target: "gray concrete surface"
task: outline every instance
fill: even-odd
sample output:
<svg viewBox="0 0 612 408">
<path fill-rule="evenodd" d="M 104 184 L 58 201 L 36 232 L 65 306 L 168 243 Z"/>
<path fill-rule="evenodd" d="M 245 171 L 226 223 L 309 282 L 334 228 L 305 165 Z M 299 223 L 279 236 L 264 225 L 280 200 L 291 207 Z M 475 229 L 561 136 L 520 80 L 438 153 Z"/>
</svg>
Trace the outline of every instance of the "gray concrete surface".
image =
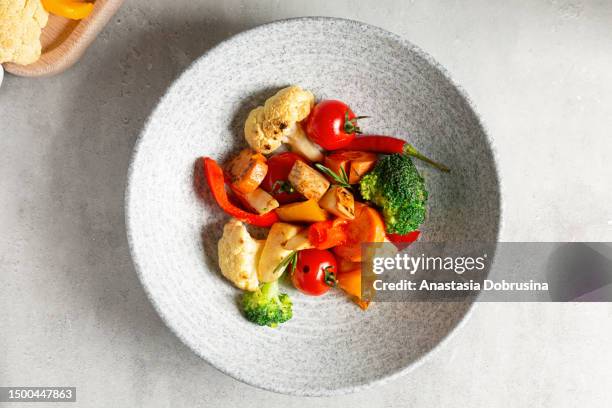
<svg viewBox="0 0 612 408">
<path fill-rule="evenodd" d="M 131 148 L 145 119 L 169 83 L 195 58 L 229 35 L 267 21 L 301 15 L 332 15 L 358 19 L 394 31 L 416 43 L 440 61 L 469 93 L 483 117 L 496 146 L 502 180 L 505 219 L 501 239 L 513 241 L 612 240 L 612 163 L 612 2 L 568 0 L 532 1 L 286 1 L 241 1 L 129 0 L 77 66 L 60 76 L 46 79 L 5 78 L 0 94 L 0 385 L 70 385 L 78 387 L 78 407 L 232 406 L 303 407 L 326 406 L 376 407 L 437 406 L 514 407 L 519 406 L 609 406 L 612 396 L 610 385 L 612 314 L 611 304 L 481 304 L 456 336 L 414 372 L 390 384 L 361 393 L 328 399 L 296 398 L 260 391 L 223 375 L 196 357 L 168 331 L 148 302 L 132 267 L 124 233 L 123 190 Z"/>
</svg>

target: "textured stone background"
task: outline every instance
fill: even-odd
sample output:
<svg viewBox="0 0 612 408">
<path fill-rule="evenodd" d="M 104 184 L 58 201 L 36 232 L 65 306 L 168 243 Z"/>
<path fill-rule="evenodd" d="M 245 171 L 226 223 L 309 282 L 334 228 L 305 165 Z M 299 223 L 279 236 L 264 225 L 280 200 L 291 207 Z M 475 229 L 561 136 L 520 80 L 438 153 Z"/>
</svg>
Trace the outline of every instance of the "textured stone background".
<svg viewBox="0 0 612 408">
<path fill-rule="evenodd" d="M 47 79 L 5 78 L 0 95 L 0 385 L 72 385 L 78 387 L 78 406 L 233 406 L 248 400 L 248 406 L 288 407 L 333 406 L 369 407 L 412 406 L 607 406 L 612 398 L 610 387 L 612 304 L 480 304 L 461 331 L 413 373 L 392 383 L 362 393 L 326 399 L 288 397 L 254 389 L 217 372 L 184 347 L 162 323 L 147 300 L 133 270 L 124 233 L 123 190 L 131 148 L 144 121 L 166 87 L 190 62 L 223 38 L 266 21 L 304 15 L 326 15 L 352 18 L 375 24 L 406 37 L 436 58 L 469 93 L 487 126 L 498 152 L 505 217 L 501 238 L 508 241 L 612 240 L 612 167 L 610 163 L 612 116 L 612 3 L 608 1 L 375 1 L 239 1 L 129 0 L 77 66 L 62 75 Z"/>
</svg>

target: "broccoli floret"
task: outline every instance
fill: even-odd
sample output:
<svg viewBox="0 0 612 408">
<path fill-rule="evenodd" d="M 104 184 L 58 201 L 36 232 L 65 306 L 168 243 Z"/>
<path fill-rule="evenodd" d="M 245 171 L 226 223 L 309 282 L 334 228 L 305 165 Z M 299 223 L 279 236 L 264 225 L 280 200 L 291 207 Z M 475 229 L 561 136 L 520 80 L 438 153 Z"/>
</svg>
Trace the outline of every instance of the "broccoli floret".
<svg viewBox="0 0 612 408">
<path fill-rule="evenodd" d="M 426 205 L 428 194 L 425 188 L 424 180 L 420 175 L 409 157 L 402 154 L 392 154 L 381 158 L 372 171 L 363 177 L 360 182 L 360 188 L 362 197 L 381 207 L 386 226 L 387 232 L 403 235 L 418 229 L 425 219 L 426 213 Z"/>
<path fill-rule="evenodd" d="M 280 293 L 277 281 L 261 284 L 256 291 L 250 292 L 245 292 L 242 297 L 242 305 L 245 317 L 250 321 L 256 324 L 263 326 L 275 327 L 279 324 L 287 321 L 292 318 L 292 303 L 290 297 L 286 294 Z"/>
</svg>

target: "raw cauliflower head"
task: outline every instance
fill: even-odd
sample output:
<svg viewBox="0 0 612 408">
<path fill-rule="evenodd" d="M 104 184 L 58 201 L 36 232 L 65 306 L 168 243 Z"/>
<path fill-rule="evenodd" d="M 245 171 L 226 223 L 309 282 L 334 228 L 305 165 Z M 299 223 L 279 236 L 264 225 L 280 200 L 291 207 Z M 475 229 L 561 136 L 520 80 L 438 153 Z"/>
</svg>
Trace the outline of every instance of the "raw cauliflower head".
<svg viewBox="0 0 612 408">
<path fill-rule="evenodd" d="M 12 62 L 23 65 L 30 64 L 38 60 L 41 54 L 41 46 L 40 37 L 42 28 L 46 26 L 48 19 L 48 14 L 44 9 L 40 0 L 0 0 L 0 63 L 8 62 Z"/>
<path fill-rule="evenodd" d="M 295 131 L 296 124 L 306 118 L 314 105 L 314 96 L 310 91 L 304 90 L 298 86 L 290 86 L 279 91 L 265 102 L 264 106 L 257 107 L 251 111 L 245 123 L 245 137 L 249 145 L 257 151 L 265 154 L 273 152 L 281 145 L 285 136 Z"/>
<path fill-rule="evenodd" d="M 249 291 L 257 290 L 259 283 L 257 272 L 257 265 L 264 241 L 255 240 L 251 237 L 244 224 L 240 220 L 232 219 L 224 225 L 223 235 L 218 244 L 218 248 L 219 264 L 222 274 L 236 286 L 241 289 Z"/>
</svg>

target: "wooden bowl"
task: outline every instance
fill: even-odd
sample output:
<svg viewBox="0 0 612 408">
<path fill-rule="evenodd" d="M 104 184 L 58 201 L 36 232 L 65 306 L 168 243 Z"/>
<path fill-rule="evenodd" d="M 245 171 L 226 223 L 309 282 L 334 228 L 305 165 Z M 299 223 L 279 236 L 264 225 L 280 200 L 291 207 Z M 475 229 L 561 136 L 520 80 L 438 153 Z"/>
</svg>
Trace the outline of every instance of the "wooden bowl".
<svg viewBox="0 0 612 408">
<path fill-rule="evenodd" d="M 4 63 L 4 69 L 9 73 L 20 76 L 29 77 L 51 76 L 62 72 L 74 64 L 82 55 L 122 4 L 124 0 L 96 0 L 93 12 L 84 20 L 73 20 L 50 14 L 47 26 L 42 31 L 41 37 L 42 49 L 42 56 L 35 62 L 28 65 L 22 65 L 11 63 Z"/>
</svg>

